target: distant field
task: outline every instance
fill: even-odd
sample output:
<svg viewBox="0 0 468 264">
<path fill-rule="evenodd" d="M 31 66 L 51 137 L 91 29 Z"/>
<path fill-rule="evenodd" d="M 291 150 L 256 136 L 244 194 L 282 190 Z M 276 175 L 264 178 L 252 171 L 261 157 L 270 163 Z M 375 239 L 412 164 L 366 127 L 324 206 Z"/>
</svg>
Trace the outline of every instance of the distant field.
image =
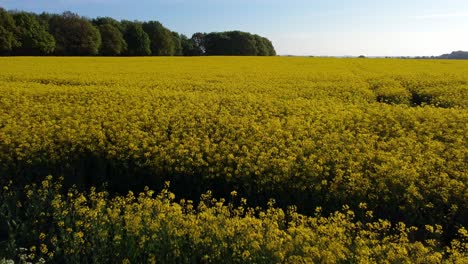
<svg viewBox="0 0 468 264">
<path fill-rule="evenodd" d="M 468 61 L 373 59 L 338 59 L 273 57 L 121 58 L 87 58 L 24 57 L 20 58 L 0 58 L 0 172 L 5 178 L 26 183 L 47 175 L 63 175 L 67 184 L 76 184 L 81 187 L 100 186 L 105 181 L 110 192 L 125 193 L 129 190 L 142 190 L 145 185 L 158 189 L 164 181 L 171 181 L 171 189 L 178 197 L 194 199 L 209 189 L 217 197 L 226 197 L 234 190 L 250 204 L 264 206 L 269 198 L 275 198 L 278 206 L 296 205 L 300 212 L 311 216 L 318 206 L 326 213 L 340 210 L 345 203 L 354 211 L 365 202 L 376 217 L 420 227 L 439 224 L 446 230 L 446 238 L 454 237 L 458 229 L 468 225 Z"/>
</svg>

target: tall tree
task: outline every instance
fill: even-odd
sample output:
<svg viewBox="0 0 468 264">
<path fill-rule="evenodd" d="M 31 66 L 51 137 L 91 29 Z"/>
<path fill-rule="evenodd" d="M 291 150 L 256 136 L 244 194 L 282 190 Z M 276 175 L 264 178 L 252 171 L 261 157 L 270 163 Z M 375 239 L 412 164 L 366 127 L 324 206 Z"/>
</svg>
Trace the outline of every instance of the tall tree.
<svg viewBox="0 0 468 264">
<path fill-rule="evenodd" d="M 121 31 L 122 33 L 124 30 L 124 29 L 121 23 L 118 21 L 110 17 L 98 17 L 94 19 L 93 18 L 92 23 L 97 27 L 98 27 L 102 25 L 109 24 L 115 27 Z"/>
<path fill-rule="evenodd" d="M 176 32 L 171 32 L 173 38 L 172 38 L 174 46 L 174 55 L 177 56 L 183 56 L 183 52 L 182 41 L 181 36 Z"/>
<path fill-rule="evenodd" d="M 44 12 L 40 14 L 35 14 L 36 17 L 39 22 L 42 26 L 46 28 L 46 29 L 50 34 L 50 30 L 49 25 L 52 18 L 58 16 L 57 14 L 52 14 Z"/>
<path fill-rule="evenodd" d="M 56 38 L 56 45 L 55 54 L 60 55 L 78 55 L 82 56 L 91 55 L 96 55 L 98 54 L 101 41 L 99 30 L 92 25 L 90 21 L 70 12 L 65 12 L 59 16 L 52 16 L 49 22 L 49 27 L 51 34 Z"/>
<path fill-rule="evenodd" d="M 44 55 L 49 54 L 53 52 L 55 48 L 55 40 L 53 36 L 47 32 L 46 27 L 42 24 L 39 21 L 35 15 L 23 12 L 18 13 L 13 13 L 12 15 L 16 23 L 19 41 L 21 42 L 21 46 L 14 49 L 14 54 L 21 55 Z"/>
<path fill-rule="evenodd" d="M 154 21 L 151 21 L 143 23 L 143 29 L 148 35 L 150 39 L 151 44 L 150 45 L 151 50 L 151 54 L 155 56 L 173 56 L 175 53 L 175 46 L 173 40 L 173 36 L 170 30 L 164 27 L 160 22 Z"/>
<path fill-rule="evenodd" d="M 267 48 L 267 56 L 276 56 L 276 52 L 274 47 L 272 43 L 269 39 L 263 37 L 263 41 L 265 45 Z"/>
<path fill-rule="evenodd" d="M 100 54 L 107 56 L 116 56 L 124 53 L 127 48 L 127 44 L 124 39 L 123 35 L 118 28 L 110 24 L 103 24 L 98 27 L 100 32 L 101 38 L 101 43 Z"/>
<path fill-rule="evenodd" d="M 13 17 L 4 9 L 0 7 L 0 55 L 5 55 L 10 53 L 13 49 L 17 47 L 21 44 L 17 37 L 18 32 Z"/>
<path fill-rule="evenodd" d="M 192 35 L 191 39 L 193 46 L 193 52 L 192 56 L 199 56 L 204 55 L 206 51 L 205 42 L 206 34 L 204 33 L 197 32 Z"/>
<path fill-rule="evenodd" d="M 193 52 L 194 50 L 194 46 L 192 40 L 187 37 L 186 35 L 182 34 L 181 33 L 180 38 L 183 56 L 194 56 Z"/>
<path fill-rule="evenodd" d="M 146 56 L 151 55 L 150 42 L 148 34 L 143 30 L 141 23 L 137 22 L 126 21 L 122 21 L 122 25 L 124 28 L 124 38 L 127 44 L 127 51 L 125 54 L 129 56 Z"/>
<path fill-rule="evenodd" d="M 268 48 L 267 43 L 266 43 L 264 38 L 258 35 L 254 35 L 256 47 L 257 53 L 256 55 L 261 56 L 267 56 L 269 55 L 269 51 Z"/>
</svg>

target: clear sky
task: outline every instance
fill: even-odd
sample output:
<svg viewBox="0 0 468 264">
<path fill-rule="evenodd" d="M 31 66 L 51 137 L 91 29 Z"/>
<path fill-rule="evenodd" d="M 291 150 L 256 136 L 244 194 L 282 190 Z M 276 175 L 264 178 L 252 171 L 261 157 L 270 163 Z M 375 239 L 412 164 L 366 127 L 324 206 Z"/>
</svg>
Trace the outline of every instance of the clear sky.
<svg viewBox="0 0 468 264">
<path fill-rule="evenodd" d="M 279 55 L 323 55 L 338 56 L 351 55 L 388 56 L 438 55 L 456 50 L 468 50 L 468 0 L 289 0 L 285 1 L 281 0 L 0 0 L 0 6 L 8 10 L 15 9 L 39 13 L 44 11 L 58 13 L 68 10 L 87 17 L 108 16 L 118 19 L 139 20 L 158 20 L 171 30 L 191 36 L 191 33 L 233 30 L 241 30 L 259 34 L 268 37 L 273 43 Z"/>
</svg>

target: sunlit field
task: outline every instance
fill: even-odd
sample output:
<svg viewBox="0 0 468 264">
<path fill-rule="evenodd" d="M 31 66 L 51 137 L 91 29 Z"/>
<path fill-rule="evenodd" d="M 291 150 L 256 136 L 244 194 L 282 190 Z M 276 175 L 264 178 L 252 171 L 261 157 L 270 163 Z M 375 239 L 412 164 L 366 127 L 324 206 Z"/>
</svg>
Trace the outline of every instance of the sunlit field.
<svg viewBox="0 0 468 264">
<path fill-rule="evenodd" d="M 19 257 L 37 264 L 41 258 L 51 262 L 103 263 L 114 259 L 116 263 L 429 263 L 468 261 L 468 147 L 468 61 L 267 57 L 80 58 L 48 57 L 0 58 L 0 180 L 2 184 L 0 222 L 0 256 Z"/>
</svg>

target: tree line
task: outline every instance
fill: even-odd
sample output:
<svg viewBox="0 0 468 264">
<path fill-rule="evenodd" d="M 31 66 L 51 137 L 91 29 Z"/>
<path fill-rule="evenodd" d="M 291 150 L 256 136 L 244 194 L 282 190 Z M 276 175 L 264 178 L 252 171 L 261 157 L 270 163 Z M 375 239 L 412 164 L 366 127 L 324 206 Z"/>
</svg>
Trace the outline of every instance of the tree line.
<svg viewBox="0 0 468 264">
<path fill-rule="evenodd" d="M 118 21 L 109 17 L 101 17 L 90 19 L 83 17 L 71 12 L 65 12 L 61 14 L 54 14 L 46 13 L 38 14 L 19 11 L 10 11 L 0 8 L 0 55 L 27 55 L 90 56 L 94 55 L 109 56 L 187 56 L 222 55 L 275 56 L 276 52 L 270 40 L 261 36 L 239 31 L 204 33 L 194 33 L 191 38 L 170 30 L 157 21 L 149 21 L 145 22 L 124 20 Z"/>
</svg>

